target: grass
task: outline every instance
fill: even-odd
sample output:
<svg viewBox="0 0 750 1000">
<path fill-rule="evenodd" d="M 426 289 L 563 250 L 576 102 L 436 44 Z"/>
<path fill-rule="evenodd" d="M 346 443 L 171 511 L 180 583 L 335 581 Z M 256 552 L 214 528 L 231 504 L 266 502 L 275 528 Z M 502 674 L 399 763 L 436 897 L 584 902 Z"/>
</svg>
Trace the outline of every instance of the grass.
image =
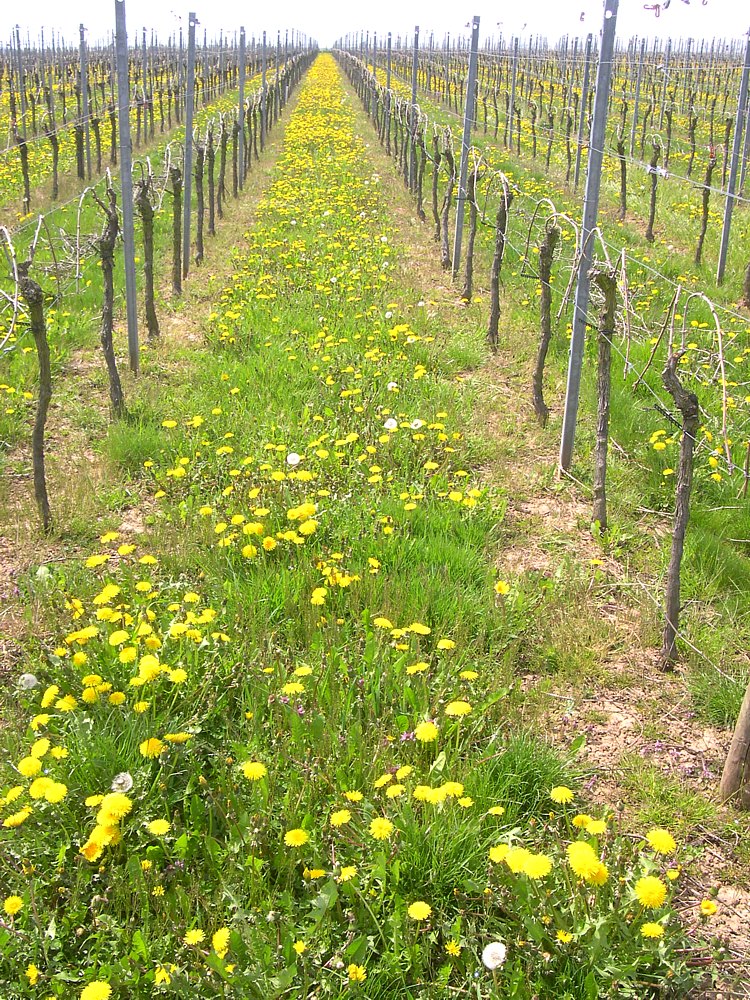
<svg viewBox="0 0 750 1000">
<path fill-rule="evenodd" d="M 721 454 L 721 423 L 719 383 L 703 375 L 699 361 L 710 368 L 718 356 L 711 317 L 700 313 L 693 299 L 683 324 L 700 354 L 684 370 L 688 384 L 698 392 L 704 419 L 695 462 L 695 477 L 682 577 L 686 608 L 681 624 L 687 656 L 694 645 L 722 670 L 731 674 L 744 633 L 742 599 L 748 583 L 747 512 L 739 497 L 747 426 L 747 406 L 730 406 L 730 435 L 734 445 L 734 473 L 730 475 Z M 529 411 L 530 377 L 525 391 L 516 373 L 529 371 L 535 355 L 539 289 L 524 258 L 524 247 L 536 243 L 536 231 L 529 232 L 529 218 L 542 197 L 552 198 L 556 207 L 577 219 L 581 209 L 565 179 L 563 142 L 554 147 L 550 171 L 543 171 L 544 141 L 533 160 L 525 111 L 520 157 L 492 135 L 476 128 L 471 140 L 492 169 L 504 170 L 517 186 L 516 202 L 511 206 L 507 248 L 502 273 L 501 355 L 509 360 L 513 373 L 506 381 L 505 412 L 495 418 L 502 456 L 513 466 L 495 461 L 496 476 L 516 494 L 536 490 L 538 479 L 516 461 L 519 424 L 534 449 L 550 457 L 545 469 L 552 470 L 559 440 L 568 338 L 563 319 L 554 331 L 545 373 L 551 416 L 547 429 L 536 429 Z M 601 543 L 632 576 L 638 576 L 659 604 L 659 584 L 667 570 L 679 432 L 655 407 L 672 408 L 658 378 L 663 362 L 663 349 L 639 389 L 621 377 L 626 347 L 620 332 L 614 347 L 607 491 L 611 532 Z M 644 369 L 673 288 L 659 277 L 660 272 L 689 290 L 700 288 L 716 302 L 734 311 L 745 261 L 740 236 L 747 228 L 747 213 L 738 216 L 738 237 L 724 286 L 717 287 L 710 263 L 716 251 L 717 217 L 713 214 L 702 268 L 692 263 L 700 190 L 689 192 L 679 177 L 660 184 L 657 220 L 662 219 L 654 245 L 644 240 L 639 221 L 646 217 L 647 179 L 629 173 L 629 215 L 624 226 L 614 219 L 620 180 L 615 160 L 605 156 L 600 223 L 612 255 L 621 245 L 627 249 L 629 290 L 634 311 L 629 358 L 635 373 Z M 593 478 L 590 457 L 595 440 L 592 414 L 596 412 L 596 337 L 587 340 L 573 474 L 580 494 L 588 499 Z M 732 387 L 743 385 L 750 326 L 738 316 L 721 313 L 727 368 Z M 570 241 L 565 242 L 553 269 L 553 316 L 559 306 L 570 268 Z M 475 276 L 489 273 L 493 232 L 487 224 L 478 232 Z M 422 96 L 421 106 L 431 122 L 457 129 L 457 121 L 431 96 Z M 552 552 L 558 541 L 542 525 L 537 545 Z M 703 606 L 713 604 L 710 629 L 703 628 L 702 613 L 695 614 L 692 605 Z M 647 620 L 654 618 L 646 597 L 640 604 Z M 432 165 L 428 164 L 423 185 L 430 189 Z M 660 434 L 665 443 L 655 448 L 652 433 Z M 573 560 L 581 561 L 582 552 L 574 544 Z M 488 218 L 494 212 L 492 198 L 485 208 Z M 565 572 L 560 559 L 547 560 Z M 677 327 L 683 323 L 682 298 Z M 683 125 L 675 121 L 675 137 Z M 491 389 L 493 379 L 481 376 Z"/>
<path fill-rule="evenodd" d="M 679 780 L 664 774 L 657 764 L 645 761 L 639 756 L 632 756 L 623 761 L 625 775 L 624 787 L 636 795 L 639 806 L 637 814 L 639 822 L 648 825 L 662 826 L 668 824 L 679 833 L 685 833 L 696 826 L 710 823 L 716 817 L 716 807 Z"/>
<path fill-rule="evenodd" d="M 112 425 L 103 454 L 118 476 L 105 508 L 130 491 L 142 507 L 144 532 L 127 532 L 101 511 L 82 553 L 22 581 L 35 632 L 27 639 L 24 669 L 35 672 L 40 686 L 7 693 L 25 722 L 3 732 L 3 862 L 7 928 L 0 928 L 0 974 L 9 997 L 83 995 L 85 984 L 107 983 L 114 997 L 146 997 L 162 984 L 178 996 L 446 996 L 469 990 L 477 997 L 656 995 L 667 973 L 678 995 L 696 981 L 685 960 L 690 921 L 678 918 L 676 887 L 664 877 L 664 898 L 650 903 L 639 879 L 664 876 L 674 859 L 646 843 L 650 812 L 623 835 L 612 809 L 588 803 L 581 787 L 588 768 L 575 754 L 519 720 L 526 671 L 548 661 L 560 678 L 599 682 L 603 659 L 620 648 L 586 603 L 607 598 L 610 583 L 576 550 L 551 578 L 501 577 L 497 556 L 512 535 L 506 521 L 513 485 L 488 476 L 500 449 L 474 422 L 485 400 L 464 369 L 482 359 L 460 323 L 441 329 L 408 282 L 388 190 L 375 183 L 358 115 L 330 60 L 321 59 L 286 127 L 285 152 L 229 271 L 205 293 L 213 302 L 203 342 L 187 350 L 148 349 L 145 372 L 182 366 L 181 378 L 132 386 L 131 420 Z M 684 837 L 713 810 L 701 797 L 669 788 L 672 814 L 657 817 Z M 495 938 L 508 942 L 508 960 L 493 976 L 481 962 L 482 948 Z M 625 527 L 601 543 L 628 553 Z M 541 527 L 545 546 L 562 549 L 564 531 L 550 538 Z M 574 864 L 567 847 L 580 840 L 585 858 Z M 643 937 L 641 927 L 656 921 L 664 937 Z M 673 851 L 687 865 L 692 853 L 683 841 Z M 49 782 L 33 786 L 37 759 Z M 312 155 L 321 143 L 336 155 L 327 160 Z"/>
<path fill-rule="evenodd" d="M 722 728 L 733 729 L 738 717 L 744 694 L 750 679 L 747 671 L 738 670 L 733 674 L 717 675 L 715 671 L 696 664 L 689 674 L 688 682 L 696 709 L 700 716 L 712 725 Z"/>
</svg>

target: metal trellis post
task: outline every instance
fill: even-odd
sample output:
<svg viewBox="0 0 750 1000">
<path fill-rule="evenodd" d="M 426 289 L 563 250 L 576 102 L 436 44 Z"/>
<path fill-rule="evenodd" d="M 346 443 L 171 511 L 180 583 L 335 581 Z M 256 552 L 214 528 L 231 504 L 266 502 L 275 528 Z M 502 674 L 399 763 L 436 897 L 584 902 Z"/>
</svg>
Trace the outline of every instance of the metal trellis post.
<svg viewBox="0 0 750 1000">
<path fill-rule="evenodd" d="M 195 30 L 197 21 L 195 12 L 190 12 L 188 22 L 188 42 L 186 87 L 185 102 L 185 123 L 183 189 L 183 278 L 187 277 L 189 271 L 190 253 L 190 234 L 191 212 L 193 136 L 195 56 Z"/>
<path fill-rule="evenodd" d="M 640 96 L 644 58 L 646 45 L 646 41 L 644 38 L 641 43 L 637 74 L 635 87 L 633 116 L 631 128 L 629 151 L 629 156 L 633 159 L 635 146 L 639 107 Z"/>
<path fill-rule="evenodd" d="M 240 190 L 242 190 L 244 179 L 244 141 L 245 119 L 245 100 L 244 96 L 245 86 L 245 47 L 246 39 L 244 26 L 241 26 L 239 40 L 239 120 L 238 149 L 238 182 Z"/>
<path fill-rule="evenodd" d="M 590 79 L 592 44 L 592 34 L 588 33 L 586 42 L 585 53 L 584 75 L 579 113 L 579 122 L 574 175 L 574 188 L 577 188 L 579 182 L 584 132 L 587 119 L 587 108 Z"/>
<path fill-rule="evenodd" d="M 277 119 L 281 111 L 281 97 L 279 84 L 280 76 L 281 44 L 280 31 L 277 31 L 276 57 L 275 70 L 274 98 L 275 106 L 275 112 Z"/>
<path fill-rule="evenodd" d="M 738 192 L 741 197 L 743 196 L 748 162 L 750 155 L 750 95 L 746 98 L 745 129 L 745 133 L 743 150 L 741 164 L 740 179 L 738 188 Z"/>
<path fill-rule="evenodd" d="M 417 90 L 418 57 L 419 35 L 419 26 L 415 26 L 413 47 L 411 89 L 411 105 L 409 119 L 412 136 L 410 147 L 409 178 L 409 184 L 410 190 L 414 190 L 416 183 L 416 149 L 415 134 L 417 126 L 417 114 L 416 110 Z"/>
<path fill-rule="evenodd" d="M 263 31 L 262 40 L 262 78 L 261 101 L 261 150 L 265 149 L 266 129 L 266 107 L 267 99 L 266 95 L 267 63 L 266 31 Z"/>
<path fill-rule="evenodd" d="M 143 101 L 144 106 L 143 111 L 144 141 L 147 136 L 147 109 L 148 101 L 147 78 L 147 38 L 146 27 L 142 28 L 142 46 L 141 50 L 142 66 L 142 79 Z"/>
<path fill-rule="evenodd" d="M 601 44 L 597 74 L 593 119 L 591 128 L 581 233 L 581 241 L 567 382 L 559 462 L 562 471 L 569 470 L 572 459 L 579 398 L 590 286 L 589 273 L 593 258 L 593 235 L 597 222 L 601 176 L 617 17 L 619 0 L 606 0 Z"/>
<path fill-rule="evenodd" d="M 748 91 L 748 80 L 750 76 L 750 31 L 746 45 L 745 56 L 741 80 L 732 151 L 731 155 L 724 214 L 717 270 L 717 283 L 722 284 L 724 277 L 733 210 L 736 197 L 736 186 L 743 127 L 743 121 Z"/>
<path fill-rule="evenodd" d="M 511 152 L 513 147 L 513 129 L 514 111 L 516 99 L 517 72 L 518 66 L 519 40 L 517 35 L 514 40 L 512 63 L 511 90 L 508 111 L 508 142 Z"/>
<path fill-rule="evenodd" d="M 84 24 L 80 23 L 79 28 L 80 83 L 82 106 L 82 117 L 84 130 L 87 180 L 91 181 L 91 157 L 88 90 L 85 32 Z"/>
<path fill-rule="evenodd" d="M 452 263 L 452 277 L 456 278 L 460 266 L 468 168 L 468 158 L 470 145 L 474 91 L 477 70 L 478 48 L 478 41 L 480 18 L 475 15 L 472 20 L 471 48 L 467 86 L 465 94 L 464 117 L 456 217 L 456 224 Z"/>
<path fill-rule="evenodd" d="M 123 221 L 123 231 L 129 361 L 131 371 L 139 372 L 139 354 L 135 260 L 132 175 L 132 149 L 129 114 L 129 66 L 127 40 L 125 0 L 115 0 L 117 85 L 120 178 Z"/>
<path fill-rule="evenodd" d="M 662 131 L 665 110 L 668 82 L 670 59 L 672 42 L 670 37 L 666 43 L 665 57 L 663 67 L 663 73 L 664 75 L 659 120 L 659 131 Z"/>
</svg>

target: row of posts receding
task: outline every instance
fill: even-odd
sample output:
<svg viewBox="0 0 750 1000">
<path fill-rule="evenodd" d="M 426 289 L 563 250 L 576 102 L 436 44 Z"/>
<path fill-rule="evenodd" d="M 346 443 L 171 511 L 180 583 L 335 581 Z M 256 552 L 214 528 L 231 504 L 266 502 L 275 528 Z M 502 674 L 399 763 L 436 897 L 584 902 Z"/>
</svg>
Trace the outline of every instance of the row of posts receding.
<svg viewBox="0 0 750 1000">
<path fill-rule="evenodd" d="M 588 150 L 572 333 L 559 460 L 560 469 L 567 471 L 571 467 L 580 391 L 581 373 L 589 303 L 590 281 L 608 117 L 611 106 L 612 69 L 618 53 L 627 63 L 635 107 L 630 138 L 630 151 L 633 156 L 647 40 L 630 39 L 625 50 L 617 48 L 616 29 L 619 0 L 606 0 L 595 73 L 593 106 L 589 122 L 583 110 L 588 106 L 596 45 L 590 32 L 585 39 L 582 88 L 573 185 L 578 188 L 584 145 Z M 663 79 L 660 127 L 668 104 L 667 93 L 671 61 L 678 57 L 687 68 L 684 75 L 682 101 L 687 102 L 693 71 L 710 74 L 719 59 L 743 58 L 733 135 L 717 269 L 717 284 L 724 280 L 733 209 L 744 182 L 750 144 L 750 101 L 747 94 L 750 75 L 750 33 L 745 45 L 701 41 L 699 48 L 691 40 L 675 45 L 669 39 L 662 53 L 654 42 L 653 56 L 661 55 L 663 61 L 659 66 Z M 444 39 L 444 94 L 450 95 L 449 69 L 451 57 L 465 55 L 466 77 L 461 82 L 463 116 L 456 227 L 451 270 L 455 280 L 460 270 L 464 213 L 467 200 L 467 177 L 472 128 L 476 126 L 478 101 L 479 16 L 472 19 L 470 38 Z M 497 44 L 493 38 L 485 42 L 485 68 L 496 57 L 509 56 L 507 125 L 509 146 L 512 151 L 518 73 L 523 59 L 556 59 L 562 80 L 566 80 L 568 61 L 578 59 L 578 39 L 563 39 L 555 52 L 550 52 L 540 38 L 531 38 L 522 53 L 517 36 L 508 44 L 501 38 Z M 407 37 L 397 36 L 395 46 L 406 83 L 407 76 L 406 53 L 411 48 L 411 108 L 409 122 L 412 132 L 416 132 L 420 50 L 418 26 L 411 45 Z M 379 53 L 378 36 L 365 31 L 340 38 L 335 46 L 359 58 L 364 67 L 376 77 Z M 386 100 L 389 104 L 394 47 L 392 33 L 388 33 L 384 53 L 387 91 Z M 412 142 L 408 175 L 409 188 L 415 190 L 416 144 Z M 434 35 L 429 35 L 428 73 L 436 74 Z M 567 84 L 569 104 L 574 80 L 572 71 Z M 432 92 L 428 74 L 427 91 Z"/>
</svg>

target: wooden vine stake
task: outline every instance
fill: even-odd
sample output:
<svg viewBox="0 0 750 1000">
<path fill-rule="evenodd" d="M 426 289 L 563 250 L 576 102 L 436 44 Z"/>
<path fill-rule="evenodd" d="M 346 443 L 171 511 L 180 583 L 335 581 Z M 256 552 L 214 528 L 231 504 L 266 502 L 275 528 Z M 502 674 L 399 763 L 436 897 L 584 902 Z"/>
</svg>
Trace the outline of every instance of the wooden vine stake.
<svg viewBox="0 0 750 1000">
<path fill-rule="evenodd" d="M 227 148 L 229 136 L 224 116 L 221 116 L 220 121 L 219 152 L 219 173 L 217 187 L 217 214 L 219 219 L 223 219 L 224 215 L 223 210 L 223 202 L 226 197 L 226 188 L 225 183 L 226 171 Z"/>
<path fill-rule="evenodd" d="M 499 277 L 505 250 L 509 210 L 513 199 L 513 194 L 504 175 L 501 180 L 502 186 L 502 196 L 496 217 L 495 230 L 495 246 L 491 270 L 490 291 L 490 310 L 488 322 L 487 340 L 492 350 L 497 351 L 499 339 L 499 321 L 500 309 L 499 286 Z"/>
<path fill-rule="evenodd" d="M 478 221 L 478 211 L 476 190 L 478 177 L 479 163 L 469 175 L 467 190 L 467 199 L 470 208 L 469 231 L 467 245 L 464 281 L 462 293 L 462 298 L 467 304 L 471 301 L 473 290 L 474 251 Z"/>
<path fill-rule="evenodd" d="M 689 518 L 689 507 L 693 476 L 693 455 L 699 422 L 699 402 L 696 394 L 684 388 L 677 375 L 677 368 L 684 351 L 670 351 L 662 376 L 662 383 L 682 415 L 682 432 L 676 490 L 676 501 L 671 554 L 667 577 L 665 607 L 665 620 L 661 655 L 663 669 L 672 670 L 676 657 L 676 640 L 679 627 L 680 603 L 680 572 L 686 530 Z"/>
<path fill-rule="evenodd" d="M 714 147 L 710 147 L 702 195 L 702 210 L 701 227 L 694 257 L 694 261 L 697 266 L 701 264 L 703 246 L 708 226 L 709 212 L 709 205 L 711 190 L 712 175 L 717 163 Z"/>
<path fill-rule="evenodd" d="M 173 164 L 169 170 L 173 197 L 173 241 L 172 291 L 175 296 L 181 295 L 182 291 L 182 232 L 181 228 L 182 212 L 182 172 L 179 166 Z"/>
<path fill-rule="evenodd" d="M 553 219 L 548 221 L 543 239 L 539 247 L 540 311 L 540 340 L 535 367 L 532 377 L 532 397 L 534 409 L 541 427 L 545 427 L 549 416 L 549 410 L 544 399 L 543 386 L 544 368 L 552 334 L 551 315 L 552 292 L 551 283 L 551 276 L 554 254 L 561 237 L 561 230 Z"/>
<path fill-rule="evenodd" d="M 654 227 L 656 211 L 658 176 L 658 163 L 661 151 L 661 144 L 659 138 L 655 137 L 652 143 L 652 153 L 649 164 L 648 171 L 650 178 L 650 191 L 649 214 L 647 228 L 645 234 L 645 238 L 650 242 L 655 242 Z"/>
<path fill-rule="evenodd" d="M 204 187 L 204 173 L 206 148 L 204 142 L 200 141 L 195 143 L 196 155 L 194 173 L 197 205 L 196 212 L 196 243 L 195 260 L 196 264 L 202 263 L 204 256 L 204 241 L 203 237 L 204 231 L 205 208 Z"/>
<path fill-rule="evenodd" d="M 448 181 L 444 196 L 441 215 L 441 264 L 444 269 L 451 268 L 451 260 L 449 230 L 449 216 L 456 178 L 455 162 L 450 144 L 446 141 L 443 157 L 447 165 Z"/>
<path fill-rule="evenodd" d="M 144 267 L 145 285 L 144 289 L 146 318 L 149 339 L 156 339 L 159 335 L 159 325 L 155 307 L 154 274 L 154 212 L 151 200 L 153 181 L 152 175 L 149 174 L 136 184 L 134 202 L 142 221 L 144 252 Z"/>
<path fill-rule="evenodd" d="M 51 514 L 46 484 L 44 441 L 46 421 L 52 393 L 50 355 L 43 305 L 43 294 L 40 285 L 27 275 L 32 261 L 18 263 L 19 289 L 29 311 L 30 325 L 36 348 L 39 367 L 39 398 L 32 436 L 32 460 L 35 497 L 45 535 L 49 532 L 51 525 Z"/>
<path fill-rule="evenodd" d="M 208 127 L 206 141 L 206 167 L 208 186 L 208 236 L 215 236 L 215 178 L 214 174 L 215 164 L 215 148 L 212 122 Z"/>
<path fill-rule="evenodd" d="M 616 146 L 620 167 L 620 184 L 619 207 L 618 220 L 624 221 L 627 214 L 627 164 L 624 137 L 619 133 Z"/>
<path fill-rule="evenodd" d="M 592 272 L 592 279 L 602 292 L 603 300 L 600 316 L 598 335 L 597 405 L 597 426 L 594 456 L 593 505 L 592 519 L 604 532 L 607 527 L 606 484 L 610 406 L 611 368 L 611 358 L 612 344 L 615 333 L 615 322 L 617 275 L 615 269 L 608 265 L 596 265 Z"/>
<path fill-rule="evenodd" d="M 750 683 L 746 690 L 721 778 L 719 793 L 721 802 L 731 801 L 739 809 L 750 810 Z"/>
<path fill-rule="evenodd" d="M 116 418 L 126 417 L 125 401 L 116 361 L 113 343 L 114 299 L 114 263 L 115 247 L 119 229 L 116 194 L 110 186 L 106 191 L 107 203 L 103 202 L 92 189 L 92 196 L 104 213 L 105 223 L 101 236 L 97 241 L 103 280 L 103 294 L 101 328 L 101 342 L 108 373 L 111 406 L 113 414 Z"/>
<path fill-rule="evenodd" d="M 416 136 L 416 142 L 419 153 L 419 158 L 416 179 L 417 209 L 417 214 L 421 222 L 426 221 L 426 216 L 423 205 L 424 199 L 423 187 L 424 175 L 427 159 L 424 126 L 419 126 Z"/>
<path fill-rule="evenodd" d="M 433 137 L 433 149 L 432 196 L 432 211 L 435 224 L 434 238 L 435 242 L 439 243 L 441 238 L 441 220 L 440 213 L 438 209 L 438 192 L 439 170 L 442 157 L 439 144 L 439 136 L 436 131 Z"/>
</svg>

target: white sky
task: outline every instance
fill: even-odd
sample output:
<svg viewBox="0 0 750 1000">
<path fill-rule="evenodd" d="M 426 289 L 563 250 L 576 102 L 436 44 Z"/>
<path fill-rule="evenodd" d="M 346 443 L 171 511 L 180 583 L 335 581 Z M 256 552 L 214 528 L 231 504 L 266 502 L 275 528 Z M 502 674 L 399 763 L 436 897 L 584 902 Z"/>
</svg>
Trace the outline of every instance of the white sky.
<svg viewBox="0 0 750 1000">
<path fill-rule="evenodd" d="M 479 0 L 462 0 L 463 17 L 456 14 L 457 3 L 442 0 L 378 0 L 374 5 L 308 0 L 279 0 L 270 6 L 271 11 L 233 0 L 195 0 L 184 8 L 175 0 L 125 0 L 129 39 L 144 26 L 157 31 L 162 39 L 187 21 L 187 12 L 194 8 L 200 23 L 198 38 L 201 42 L 205 26 L 210 37 L 221 30 L 233 32 L 243 23 L 249 36 L 265 29 L 274 40 L 277 28 L 294 28 L 302 31 L 325 47 L 342 35 L 362 29 L 411 36 L 415 25 L 420 24 L 422 39 L 428 39 L 431 29 L 441 42 L 446 31 L 453 36 L 466 32 L 465 25 L 473 14 L 481 16 L 480 43 L 501 30 L 506 37 L 512 34 L 545 34 L 551 43 L 563 35 L 598 33 L 602 24 L 603 0 L 529 0 L 512 4 Z M 744 0 L 661 0 L 670 4 L 658 17 L 643 7 L 658 0 L 620 0 L 617 35 L 624 40 L 633 35 L 650 37 L 739 38 L 750 29 L 750 5 Z M 27 30 L 33 40 L 44 26 L 46 40 L 51 29 L 61 32 L 67 42 L 78 42 L 78 23 L 84 22 L 90 40 L 103 39 L 114 26 L 115 0 L 29 0 L 20 6 L 0 0 L 0 40 L 7 42 L 13 25 L 19 22 L 25 42 Z"/>
</svg>

